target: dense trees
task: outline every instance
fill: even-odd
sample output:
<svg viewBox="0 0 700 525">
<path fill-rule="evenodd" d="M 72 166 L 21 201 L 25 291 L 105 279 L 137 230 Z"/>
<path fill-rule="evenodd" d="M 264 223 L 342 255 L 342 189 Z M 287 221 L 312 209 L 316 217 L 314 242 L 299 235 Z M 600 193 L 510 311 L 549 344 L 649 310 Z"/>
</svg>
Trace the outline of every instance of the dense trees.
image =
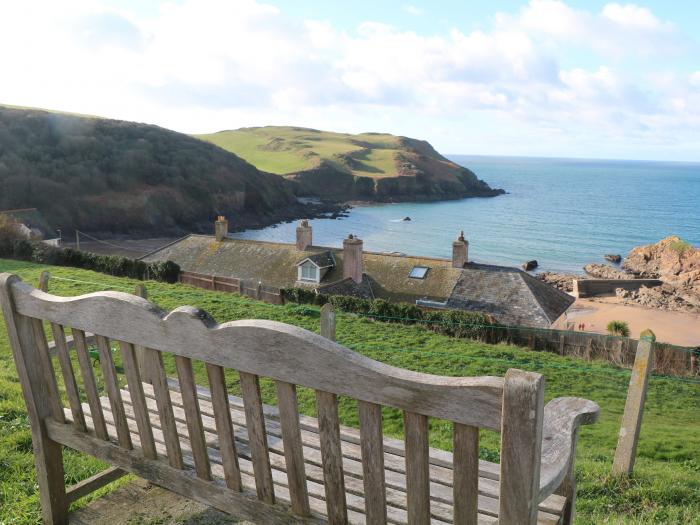
<svg viewBox="0 0 700 525">
<path fill-rule="evenodd" d="M 276 216 L 285 207 L 294 206 L 296 201 L 286 182 L 279 177 L 261 172 L 233 154 L 189 136 L 154 126 L 121 121 L 77 116 L 40 111 L 0 107 L 0 209 L 37 207 L 51 225 L 69 231 L 73 228 L 105 232 L 160 232 L 197 229 L 197 224 L 206 224 L 217 214 L 245 217 Z"/>
</svg>

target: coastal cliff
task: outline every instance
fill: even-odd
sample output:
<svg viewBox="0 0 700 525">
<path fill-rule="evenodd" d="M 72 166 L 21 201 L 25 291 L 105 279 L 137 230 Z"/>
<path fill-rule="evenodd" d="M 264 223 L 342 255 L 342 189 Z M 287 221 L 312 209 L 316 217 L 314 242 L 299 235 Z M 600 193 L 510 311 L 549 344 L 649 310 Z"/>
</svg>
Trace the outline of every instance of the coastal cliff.
<svg viewBox="0 0 700 525">
<path fill-rule="evenodd" d="M 268 126 L 260 128 L 245 128 L 198 136 L 240 156 L 260 169 L 278 174 L 293 184 L 297 195 L 337 201 L 365 201 L 384 202 L 444 200 L 471 197 L 489 197 L 506 193 L 501 189 L 493 189 L 470 170 L 447 159 L 439 153 L 426 141 L 387 134 L 367 133 L 356 135 L 337 133 L 305 128 Z"/>
</svg>

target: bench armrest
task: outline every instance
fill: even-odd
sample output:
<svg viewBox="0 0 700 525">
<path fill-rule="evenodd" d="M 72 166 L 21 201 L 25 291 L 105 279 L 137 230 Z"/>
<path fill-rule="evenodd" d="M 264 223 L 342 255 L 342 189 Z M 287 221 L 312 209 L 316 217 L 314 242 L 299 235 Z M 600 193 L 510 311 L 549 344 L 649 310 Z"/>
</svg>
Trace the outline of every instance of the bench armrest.
<svg viewBox="0 0 700 525">
<path fill-rule="evenodd" d="M 542 449 L 540 473 L 540 492 L 539 496 L 540 502 L 553 493 L 565 479 L 575 458 L 577 432 L 580 425 L 596 423 L 599 416 L 599 406 L 594 402 L 586 399 L 570 397 L 562 397 L 551 400 L 544 408 Z"/>
</svg>

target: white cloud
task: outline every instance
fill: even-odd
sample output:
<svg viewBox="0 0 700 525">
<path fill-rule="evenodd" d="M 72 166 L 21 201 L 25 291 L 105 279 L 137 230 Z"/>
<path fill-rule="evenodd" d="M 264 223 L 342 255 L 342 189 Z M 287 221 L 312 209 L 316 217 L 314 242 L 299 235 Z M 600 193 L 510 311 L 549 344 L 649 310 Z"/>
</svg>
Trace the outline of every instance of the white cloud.
<svg viewBox="0 0 700 525">
<path fill-rule="evenodd" d="M 413 5 L 404 5 L 404 10 L 409 14 L 413 16 L 420 16 L 424 13 L 423 9 Z"/>
<path fill-rule="evenodd" d="M 644 62 L 649 55 L 671 56 L 681 44 L 673 26 L 642 7 L 612 3 L 595 12 L 574 8 L 558 0 L 533 0 L 518 12 L 495 14 L 493 28 L 470 31 L 455 28 L 443 34 L 421 34 L 371 20 L 350 31 L 339 30 L 332 20 L 299 20 L 270 5 L 250 0 L 188 0 L 177 4 L 163 3 L 154 16 L 143 16 L 106 7 L 97 0 L 81 0 L 64 4 L 30 1 L 0 6 L 0 102 L 47 107 L 157 123 L 183 131 L 202 132 L 247 125 L 294 124 L 351 131 L 376 130 L 421 135 L 429 128 L 441 134 L 437 137 L 422 136 L 455 151 L 455 134 L 469 134 L 471 122 L 500 122 L 504 135 L 523 126 L 530 131 L 521 140 L 539 144 L 544 136 L 575 137 L 598 135 L 603 142 L 635 135 L 650 137 L 651 130 L 697 136 L 700 116 L 700 73 L 658 72 Z M 625 57 L 633 57 L 643 65 L 636 69 L 626 67 Z"/>
</svg>

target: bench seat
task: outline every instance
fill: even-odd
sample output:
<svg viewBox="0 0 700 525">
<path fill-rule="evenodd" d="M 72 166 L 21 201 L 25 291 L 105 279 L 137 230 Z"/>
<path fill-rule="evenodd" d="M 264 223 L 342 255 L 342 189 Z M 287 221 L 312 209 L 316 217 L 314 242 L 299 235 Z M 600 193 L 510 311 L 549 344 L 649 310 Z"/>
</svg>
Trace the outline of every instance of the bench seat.
<svg viewBox="0 0 700 525">
<path fill-rule="evenodd" d="M 359 430 L 341 426 L 341 434 L 348 516 L 351 523 L 365 524 L 360 438 Z M 387 517 L 389 523 L 402 524 L 407 522 L 404 441 L 384 437 L 385 475 L 387 490 Z M 446 451 L 430 448 L 430 496 L 431 522 L 437 524 L 453 523 L 452 454 Z M 311 511 L 321 517 L 325 516 L 326 510 L 322 465 L 317 420 L 311 417 L 299 415 Z M 284 454 L 278 410 L 276 406 L 264 405 L 265 424 L 277 502 L 289 502 Z M 498 522 L 499 464 L 479 460 L 479 523 L 494 524 Z M 242 398 L 229 396 L 232 420 L 243 484 L 255 499 L 255 485 Z M 199 400 L 213 475 L 217 478 L 223 478 L 211 397 L 207 389 L 198 386 Z M 193 462 L 182 400 L 177 381 L 169 380 L 172 403 L 185 463 L 191 469 Z M 539 504 L 538 524 L 554 525 L 560 523 L 566 502 L 564 497 L 552 494 Z M 153 389 L 149 383 L 143 383 L 158 453 L 165 456 L 166 450 Z M 134 445 L 140 446 L 137 427 L 129 390 L 125 388 L 121 392 Z M 109 399 L 105 396 L 100 399 L 110 435 L 116 435 Z M 89 404 L 83 404 L 88 429 L 93 427 Z M 71 418 L 70 410 L 66 409 L 66 418 Z"/>
</svg>

